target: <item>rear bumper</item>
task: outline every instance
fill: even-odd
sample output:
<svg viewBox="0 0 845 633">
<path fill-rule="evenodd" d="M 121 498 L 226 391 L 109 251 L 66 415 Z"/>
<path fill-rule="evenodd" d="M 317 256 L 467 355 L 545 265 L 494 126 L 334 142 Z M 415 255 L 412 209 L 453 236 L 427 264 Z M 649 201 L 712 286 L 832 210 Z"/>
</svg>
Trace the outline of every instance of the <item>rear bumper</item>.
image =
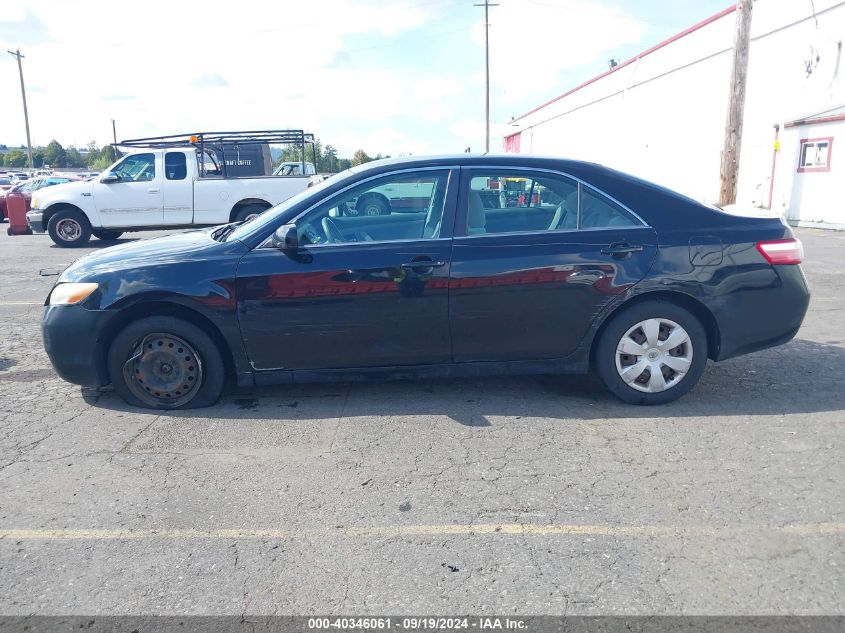
<svg viewBox="0 0 845 633">
<path fill-rule="evenodd" d="M 113 315 L 112 311 L 90 310 L 78 305 L 45 306 L 42 321 L 42 333 L 45 350 L 54 368 L 61 378 L 74 384 L 99 386 L 109 383 L 105 366 L 105 360 L 100 353 L 103 332 L 107 323 Z"/>
<path fill-rule="evenodd" d="M 728 295 L 714 311 L 720 333 L 720 348 L 715 360 L 722 360 L 789 342 L 797 333 L 809 307 L 810 291 L 799 265 L 772 266 L 775 275 L 768 287 L 750 288 Z"/>
</svg>

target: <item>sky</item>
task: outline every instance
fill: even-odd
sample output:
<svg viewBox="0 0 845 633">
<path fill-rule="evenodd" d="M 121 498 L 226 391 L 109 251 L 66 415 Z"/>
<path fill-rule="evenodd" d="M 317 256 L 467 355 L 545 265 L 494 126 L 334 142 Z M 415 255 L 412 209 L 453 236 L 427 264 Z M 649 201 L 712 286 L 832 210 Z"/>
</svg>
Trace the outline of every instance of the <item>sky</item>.
<svg viewBox="0 0 845 633">
<path fill-rule="evenodd" d="M 132 3 L 92 0 L 18 0 L 0 12 L 0 80 L 3 86 L 0 113 L 0 142 L 12 146 L 26 142 L 16 60 L 3 51 L 21 48 L 33 145 L 44 145 L 54 138 L 65 146 L 110 143 L 114 118 L 119 139 L 202 131 L 304 128 L 346 156 L 361 148 L 371 155 L 434 154 L 484 150 L 484 8 L 473 6 L 478 0 L 175 0 Z M 490 7 L 491 151 L 499 151 L 510 120 L 608 68 L 608 59 L 627 59 L 732 4 L 727 0 L 495 0 L 499 6 Z"/>
</svg>

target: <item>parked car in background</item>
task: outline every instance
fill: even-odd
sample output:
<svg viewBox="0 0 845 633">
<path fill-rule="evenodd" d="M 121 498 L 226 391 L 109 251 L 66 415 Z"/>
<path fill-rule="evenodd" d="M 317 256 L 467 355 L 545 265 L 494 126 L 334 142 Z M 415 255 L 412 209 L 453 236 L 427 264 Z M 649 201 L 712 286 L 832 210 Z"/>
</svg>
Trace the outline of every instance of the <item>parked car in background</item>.
<svg viewBox="0 0 845 633">
<path fill-rule="evenodd" d="M 4 219 L 8 217 L 6 196 L 19 194 L 23 196 L 26 201 L 27 212 L 30 210 L 32 198 L 34 193 L 47 187 L 74 182 L 75 178 L 50 176 L 48 177 L 35 178 L 23 181 L 15 185 L 7 191 L 0 194 L 0 208 Z"/>
<path fill-rule="evenodd" d="M 0 191 L 6 191 L 11 188 L 14 184 L 10 178 L 4 176 L 0 176 Z"/>
<path fill-rule="evenodd" d="M 17 182 L 12 185 L 9 189 L 0 190 L 0 214 L 2 214 L 2 220 L 7 219 L 6 196 L 10 193 L 18 190 L 26 184 L 25 182 Z"/>
<path fill-rule="evenodd" d="M 64 270 L 47 298 L 43 320 L 44 346 L 58 374 L 68 381 L 85 385 L 112 385 L 132 405 L 166 409 L 210 405 L 218 399 L 228 380 L 242 386 L 358 378 L 578 372 L 595 371 L 612 393 L 632 404 L 663 404 L 682 396 L 696 384 L 709 358 L 718 361 L 783 343 L 796 335 L 808 307 L 809 293 L 801 268 L 802 246 L 782 219 L 734 216 L 653 184 L 592 163 L 517 155 L 459 156 L 376 161 L 328 179 L 249 222 L 131 243 L 90 254 Z M 430 188 L 428 203 L 414 212 L 351 217 L 338 212 L 362 196 L 413 180 Z M 498 208 L 485 208 L 481 193 L 506 177 L 522 193 Z"/>
<path fill-rule="evenodd" d="M 248 220 L 319 181 L 321 177 L 316 175 L 286 176 L 256 176 L 226 176 L 255 165 L 240 165 L 236 155 L 226 149 L 233 144 L 236 133 L 225 133 L 124 141 L 123 145 L 134 148 L 132 152 L 121 158 L 103 174 L 92 181 L 75 183 L 51 189 L 36 196 L 26 219 L 34 232 L 47 232 L 57 245 L 65 247 L 83 246 L 93 236 L 106 240 L 117 239 L 123 232 L 217 225 L 230 222 Z M 297 130 L 268 133 L 244 133 L 237 137 L 242 145 L 265 145 L 275 138 L 307 139 L 309 135 Z M 266 152 L 252 152 L 249 156 L 262 155 Z"/>
</svg>

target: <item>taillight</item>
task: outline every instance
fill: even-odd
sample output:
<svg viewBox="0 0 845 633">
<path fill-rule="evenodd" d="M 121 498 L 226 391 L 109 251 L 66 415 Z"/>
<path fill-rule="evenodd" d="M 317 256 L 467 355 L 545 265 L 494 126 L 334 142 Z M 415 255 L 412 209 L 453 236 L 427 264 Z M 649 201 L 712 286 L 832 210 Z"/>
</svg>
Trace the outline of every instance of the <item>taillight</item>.
<svg viewBox="0 0 845 633">
<path fill-rule="evenodd" d="M 769 263 L 773 265 L 789 265 L 800 264 L 803 260 L 804 253 L 801 241 L 795 238 L 790 238 L 786 239 L 772 240 L 757 243 L 756 247 Z"/>
</svg>

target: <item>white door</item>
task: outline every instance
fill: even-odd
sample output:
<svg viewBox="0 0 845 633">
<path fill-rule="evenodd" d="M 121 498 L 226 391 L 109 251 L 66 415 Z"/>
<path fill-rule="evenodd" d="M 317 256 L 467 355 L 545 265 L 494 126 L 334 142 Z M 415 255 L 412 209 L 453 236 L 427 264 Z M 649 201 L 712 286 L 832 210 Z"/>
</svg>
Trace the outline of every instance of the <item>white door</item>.
<svg viewBox="0 0 845 633">
<path fill-rule="evenodd" d="M 163 211 L 163 224 L 168 226 L 189 225 L 193 220 L 193 182 L 189 175 L 187 160 L 195 160 L 191 154 L 190 159 L 184 151 L 169 151 L 164 154 Z"/>
<path fill-rule="evenodd" d="M 93 190 L 94 202 L 99 212 L 103 227 L 129 227 L 158 226 L 163 224 L 163 206 L 161 157 L 151 153 L 138 153 L 129 155 L 109 172 L 103 175 L 96 183 Z"/>
</svg>

